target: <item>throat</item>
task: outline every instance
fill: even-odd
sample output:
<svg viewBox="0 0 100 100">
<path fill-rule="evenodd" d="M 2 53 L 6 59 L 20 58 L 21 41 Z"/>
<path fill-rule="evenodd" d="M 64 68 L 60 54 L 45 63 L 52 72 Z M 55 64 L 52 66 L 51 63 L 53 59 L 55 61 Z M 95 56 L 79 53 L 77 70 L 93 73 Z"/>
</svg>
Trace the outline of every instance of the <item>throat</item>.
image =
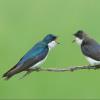
<svg viewBox="0 0 100 100">
<path fill-rule="evenodd" d="M 82 39 L 76 38 L 75 39 L 76 42 L 80 47 L 83 41 Z"/>
<path fill-rule="evenodd" d="M 50 50 L 56 46 L 58 44 L 54 41 L 53 41 L 48 44 L 49 50 Z"/>
</svg>

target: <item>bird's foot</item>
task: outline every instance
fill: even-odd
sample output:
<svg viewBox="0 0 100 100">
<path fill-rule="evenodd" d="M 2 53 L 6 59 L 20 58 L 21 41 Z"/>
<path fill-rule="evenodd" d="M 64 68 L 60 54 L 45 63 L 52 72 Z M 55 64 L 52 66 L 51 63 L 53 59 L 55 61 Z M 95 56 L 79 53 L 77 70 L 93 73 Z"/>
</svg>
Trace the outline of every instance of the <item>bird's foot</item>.
<svg viewBox="0 0 100 100">
<path fill-rule="evenodd" d="M 36 68 L 35 71 L 39 72 L 41 69 L 42 68 Z"/>
<path fill-rule="evenodd" d="M 100 69 L 100 65 L 97 65 L 97 64 L 93 66 L 94 68 L 94 70 Z"/>
<path fill-rule="evenodd" d="M 19 79 L 22 79 L 28 75 L 33 72 L 33 69 L 28 69 L 26 70 L 27 72 Z"/>
<path fill-rule="evenodd" d="M 39 66 L 38 68 L 30 69 L 25 70 L 28 71 L 19 79 L 22 79 L 34 71 L 35 71 L 39 72 L 40 70 Z"/>
<path fill-rule="evenodd" d="M 88 69 L 91 70 L 89 69 L 94 69 L 95 70 L 100 68 L 100 65 L 94 64 L 96 65 L 88 65 Z"/>
</svg>

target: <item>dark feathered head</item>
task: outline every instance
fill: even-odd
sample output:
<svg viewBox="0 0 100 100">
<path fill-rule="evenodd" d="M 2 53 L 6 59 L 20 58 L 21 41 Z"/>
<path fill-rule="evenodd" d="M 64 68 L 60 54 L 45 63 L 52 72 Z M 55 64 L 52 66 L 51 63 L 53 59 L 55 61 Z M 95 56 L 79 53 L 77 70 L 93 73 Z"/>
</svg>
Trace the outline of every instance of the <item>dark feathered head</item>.
<svg viewBox="0 0 100 100">
<path fill-rule="evenodd" d="M 58 37 L 52 34 L 49 34 L 46 36 L 45 37 L 43 40 L 44 42 L 49 43 L 56 40 L 57 38 Z"/>
<path fill-rule="evenodd" d="M 73 35 L 76 37 L 80 39 L 85 39 L 83 38 L 87 37 L 87 35 L 84 31 L 80 30 L 78 31 Z"/>
</svg>

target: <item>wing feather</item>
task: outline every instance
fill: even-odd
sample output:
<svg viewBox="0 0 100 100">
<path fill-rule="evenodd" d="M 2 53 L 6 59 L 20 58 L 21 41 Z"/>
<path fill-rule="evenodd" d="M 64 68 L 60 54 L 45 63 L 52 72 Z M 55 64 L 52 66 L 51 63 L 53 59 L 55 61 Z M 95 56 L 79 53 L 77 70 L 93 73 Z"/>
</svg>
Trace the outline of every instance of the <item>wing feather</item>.
<svg viewBox="0 0 100 100">
<path fill-rule="evenodd" d="M 33 48 L 26 53 L 26 55 L 22 57 L 18 63 L 12 68 L 6 72 L 3 76 L 4 77 L 10 78 L 12 76 L 20 72 L 28 69 L 32 66 L 36 64 L 38 62 L 42 60 L 47 56 L 48 50 L 49 50 L 47 46 L 41 45 L 38 46 L 37 43 Z M 45 46 L 43 47 L 41 49 L 41 46 Z"/>
<path fill-rule="evenodd" d="M 86 45 L 82 45 L 81 48 L 82 51 L 84 55 L 90 57 L 95 60 L 100 61 L 100 45 L 96 44 L 84 44 Z"/>
</svg>

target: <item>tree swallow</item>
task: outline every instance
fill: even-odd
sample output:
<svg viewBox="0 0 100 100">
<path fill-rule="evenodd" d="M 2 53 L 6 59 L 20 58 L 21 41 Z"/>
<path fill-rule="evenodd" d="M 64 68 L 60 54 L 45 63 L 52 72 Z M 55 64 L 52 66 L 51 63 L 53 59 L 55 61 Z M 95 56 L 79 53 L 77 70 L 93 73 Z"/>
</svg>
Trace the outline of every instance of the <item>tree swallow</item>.
<svg viewBox="0 0 100 100">
<path fill-rule="evenodd" d="M 23 71 L 25 71 L 29 72 L 35 69 L 41 68 L 39 66 L 39 65 L 44 62 L 47 57 L 49 51 L 59 43 L 56 41 L 57 38 L 58 37 L 52 34 L 50 34 L 46 36 L 43 40 L 39 42 L 33 47 L 20 59 L 18 63 L 4 74 L 3 77 L 5 77 L 5 79 L 9 79 L 10 78 L 14 75 Z"/>
<path fill-rule="evenodd" d="M 74 34 L 76 43 L 79 45 L 83 54 L 86 58 L 90 64 L 90 65 L 94 65 L 92 66 L 96 65 L 100 65 L 100 44 L 99 44 L 93 39 L 88 36 L 85 32 L 80 30 L 81 31 L 79 31 Z"/>
</svg>

